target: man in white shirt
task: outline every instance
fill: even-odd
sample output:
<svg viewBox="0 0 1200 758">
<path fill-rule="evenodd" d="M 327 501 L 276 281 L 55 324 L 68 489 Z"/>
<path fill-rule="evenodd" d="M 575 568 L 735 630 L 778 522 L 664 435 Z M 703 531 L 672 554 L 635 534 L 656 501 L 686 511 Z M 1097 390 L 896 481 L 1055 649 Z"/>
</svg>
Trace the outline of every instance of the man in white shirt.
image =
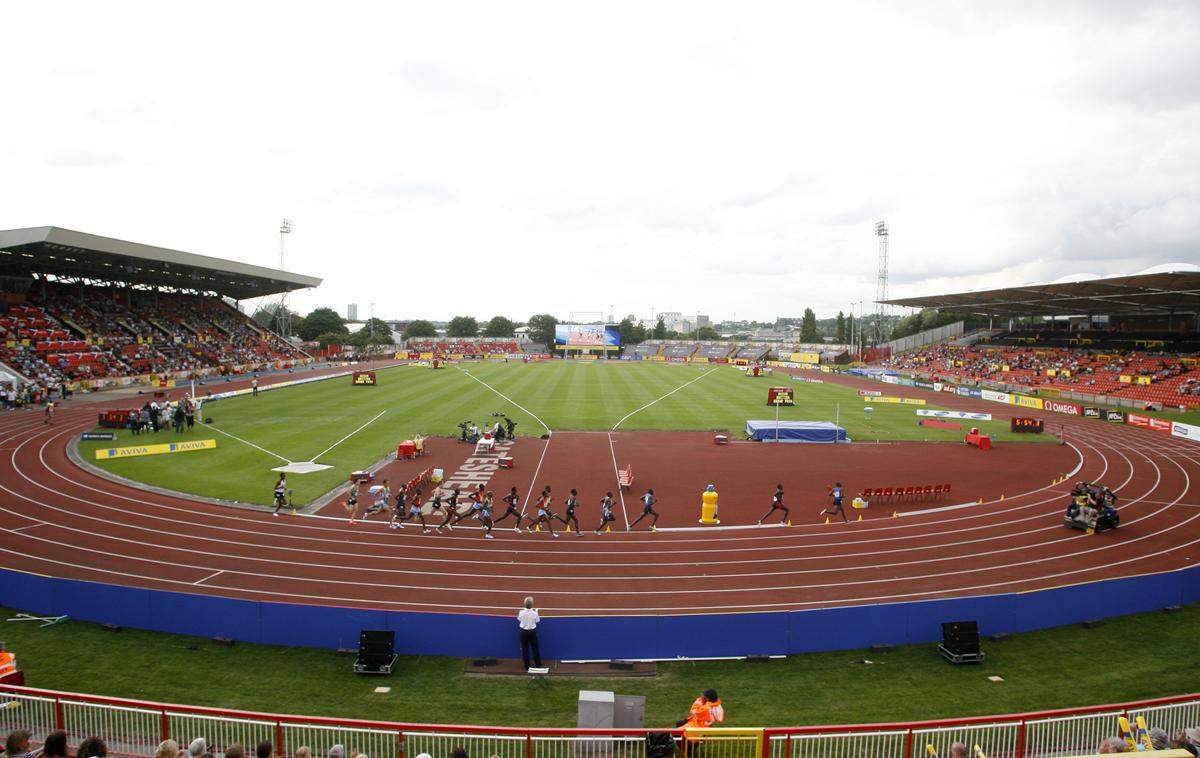
<svg viewBox="0 0 1200 758">
<path fill-rule="evenodd" d="M 525 597 L 524 608 L 519 612 L 518 617 L 520 632 L 520 639 L 523 661 L 526 669 L 531 668 L 530 658 L 532 650 L 533 667 L 541 668 L 542 666 L 536 628 L 540 620 L 538 612 L 533 606 L 533 597 Z"/>
</svg>

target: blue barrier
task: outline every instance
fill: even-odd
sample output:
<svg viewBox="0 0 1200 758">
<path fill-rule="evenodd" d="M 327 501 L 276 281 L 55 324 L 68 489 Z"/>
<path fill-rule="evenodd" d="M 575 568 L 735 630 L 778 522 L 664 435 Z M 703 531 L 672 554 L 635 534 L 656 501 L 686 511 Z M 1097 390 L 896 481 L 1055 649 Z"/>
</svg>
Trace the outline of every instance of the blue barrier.
<svg viewBox="0 0 1200 758">
<path fill-rule="evenodd" d="M 1200 601 L 1200 566 L 1176 571 L 1029 592 L 872 605 L 760 613 L 545 618 L 540 630 L 542 652 L 549 659 L 669 658 L 798 653 L 863 648 L 883 642 L 900 645 L 940 641 L 942 621 L 977 619 L 981 633 L 1022 632 Z M 126 587 L 0 570 L 0 604 L 23 611 L 181 634 L 228 637 L 246 642 L 326 648 L 355 647 L 361 629 L 395 629 L 398 653 L 424 655 L 517 657 L 516 608 L 510 616 L 393 611 L 266 602 Z"/>
</svg>

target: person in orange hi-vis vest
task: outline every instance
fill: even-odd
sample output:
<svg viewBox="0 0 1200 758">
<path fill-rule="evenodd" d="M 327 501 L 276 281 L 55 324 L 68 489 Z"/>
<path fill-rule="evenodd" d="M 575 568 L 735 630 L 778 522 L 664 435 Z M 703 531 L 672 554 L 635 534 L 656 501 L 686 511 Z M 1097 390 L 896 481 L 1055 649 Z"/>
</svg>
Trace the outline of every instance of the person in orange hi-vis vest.
<svg viewBox="0 0 1200 758">
<path fill-rule="evenodd" d="M 14 654 L 7 652 L 4 641 L 0 641 L 0 678 L 16 671 L 16 660 Z"/>
<path fill-rule="evenodd" d="M 706 689 L 693 703 L 689 711 L 689 718 L 676 724 L 686 729 L 700 729 L 712 727 L 714 723 L 724 722 L 725 712 L 715 689 Z M 699 736 L 688 739 L 699 740 Z"/>
</svg>

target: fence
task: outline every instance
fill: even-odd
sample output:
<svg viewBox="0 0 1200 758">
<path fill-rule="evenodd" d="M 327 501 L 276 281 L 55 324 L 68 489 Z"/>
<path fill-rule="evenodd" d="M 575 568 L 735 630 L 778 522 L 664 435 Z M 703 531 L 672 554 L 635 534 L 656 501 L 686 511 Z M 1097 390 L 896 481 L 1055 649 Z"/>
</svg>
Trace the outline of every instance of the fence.
<svg viewBox="0 0 1200 758">
<path fill-rule="evenodd" d="M 962 336 L 964 332 L 964 322 L 961 321 L 923 331 L 916 334 L 883 343 L 878 347 L 887 349 L 889 355 L 894 355 L 918 348 L 928 344 L 950 340 Z"/>
<path fill-rule="evenodd" d="M 457 746 L 476 758 L 645 758 L 647 729 L 547 729 L 411 724 L 259 713 L 157 703 L 0 685 L 0 706 L 15 700 L 19 707 L 0 708 L 0 730 L 30 729 L 36 747 L 51 730 L 65 730 L 72 749 L 89 735 L 104 738 L 111 756 L 142 758 L 153 756 L 160 740 L 173 739 L 185 746 L 197 737 L 204 737 L 216 756 L 235 743 L 251 749 L 260 741 L 270 741 L 281 758 L 289 758 L 303 745 L 319 758 L 336 745 L 343 745 L 348 756 L 363 752 L 372 758 L 416 758 L 421 754 L 444 758 Z M 1118 716 L 1144 717 L 1149 727 L 1161 727 L 1168 732 L 1200 725 L 1200 693 L 1128 703 L 1021 714 L 906 723 L 751 729 L 671 730 L 684 756 L 703 753 L 704 758 L 922 758 L 926 744 L 932 744 L 940 755 L 949 755 L 951 743 L 979 744 L 990 758 L 1057 758 L 1094 752 L 1101 739 L 1115 735 Z"/>
</svg>

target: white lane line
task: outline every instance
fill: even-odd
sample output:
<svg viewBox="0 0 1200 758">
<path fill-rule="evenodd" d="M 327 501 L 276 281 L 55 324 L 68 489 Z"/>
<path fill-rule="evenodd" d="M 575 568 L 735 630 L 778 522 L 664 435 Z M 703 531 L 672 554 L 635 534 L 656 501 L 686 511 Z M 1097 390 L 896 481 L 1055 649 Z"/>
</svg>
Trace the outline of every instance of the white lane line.
<svg viewBox="0 0 1200 758">
<path fill-rule="evenodd" d="M 6 531 L 14 533 L 20 532 L 26 529 L 36 528 L 35 527 L 47 525 L 47 522 L 41 522 L 37 523 L 31 524 L 21 527 L 4 530 Z"/>
<path fill-rule="evenodd" d="M 323 451 L 312 458 L 308 462 L 312 463 L 332 450 L 359 432 L 378 419 L 388 411 L 384 410 L 368 421 L 327 448 Z"/>
<path fill-rule="evenodd" d="M 225 570 L 219 570 L 203 578 L 192 583 L 194 585 L 199 585 L 209 580 L 213 579 L 222 574 L 225 573 Z"/>
<path fill-rule="evenodd" d="M 630 523 L 623 494 L 623 490 L 620 484 L 620 475 L 614 447 L 612 433 L 608 432 L 608 438 L 614 471 L 614 475 L 617 480 L 617 489 L 620 499 L 621 508 L 625 525 L 626 531 L 629 531 Z"/>
<path fill-rule="evenodd" d="M 220 429 L 214 425 L 209 424 L 208 428 L 220 434 L 224 435 L 278 459 L 283 461 L 288 464 L 294 463 L 292 461 L 257 445 Z"/>
</svg>

